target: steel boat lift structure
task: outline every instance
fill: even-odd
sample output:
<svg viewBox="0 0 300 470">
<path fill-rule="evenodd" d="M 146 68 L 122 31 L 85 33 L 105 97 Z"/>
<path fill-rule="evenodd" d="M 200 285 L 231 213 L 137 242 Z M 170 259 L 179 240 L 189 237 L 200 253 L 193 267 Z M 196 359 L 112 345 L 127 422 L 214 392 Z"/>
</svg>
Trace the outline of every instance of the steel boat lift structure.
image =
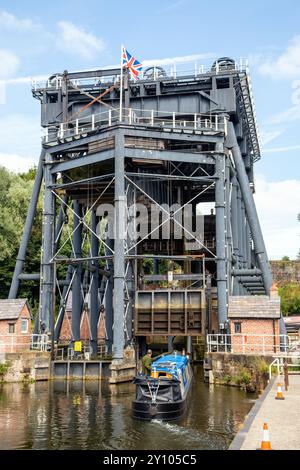
<svg viewBox="0 0 300 470">
<path fill-rule="evenodd" d="M 115 359 L 122 359 L 126 345 L 138 344 L 143 348 L 147 337 L 158 335 L 192 337 L 213 331 L 228 332 L 228 296 L 269 294 L 272 280 L 267 254 L 253 197 L 254 189 L 253 166 L 261 158 L 249 72 L 245 62 L 221 57 L 207 66 L 196 65 L 191 71 L 154 67 L 147 69 L 139 81 L 134 83 L 125 72 L 123 109 L 120 114 L 120 68 L 55 74 L 45 83 L 34 83 L 32 93 L 41 102 L 41 123 L 44 135 L 33 191 L 8 298 L 17 298 L 20 281 L 33 280 L 40 282 L 40 304 L 34 332 L 48 333 L 58 343 L 68 296 L 72 296 L 72 341 L 80 340 L 80 321 L 84 310 L 88 313 L 90 329 L 90 346 L 93 353 L 97 353 L 99 317 L 104 313 L 107 351 Z M 171 238 L 167 241 L 161 237 L 161 218 L 156 222 L 156 237 L 143 237 L 134 242 L 127 234 L 133 213 L 127 209 L 141 203 L 157 207 L 171 223 Z M 42 181 L 44 185 L 42 254 L 40 273 L 23 273 L 23 266 Z M 176 203 L 180 213 L 187 204 L 192 205 L 194 221 L 197 205 L 204 202 L 214 203 L 214 212 L 204 216 L 204 234 L 201 240 L 193 237 L 171 210 L 163 209 Z M 103 238 L 98 229 L 104 220 L 109 232 L 109 217 L 98 209 L 100 204 L 114 205 L 115 229 L 124 236 Z M 181 268 L 179 273 L 173 272 L 173 281 L 166 287 L 168 274 L 161 268 L 166 261 Z M 180 226 L 186 238 L 174 239 L 174 228 Z M 192 240 L 197 249 L 190 250 L 186 239 Z M 149 273 L 145 267 L 145 259 L 152 267 Z M 153 235 L 154 227 L 149 227 L 148 234 Z"/>
</svg>

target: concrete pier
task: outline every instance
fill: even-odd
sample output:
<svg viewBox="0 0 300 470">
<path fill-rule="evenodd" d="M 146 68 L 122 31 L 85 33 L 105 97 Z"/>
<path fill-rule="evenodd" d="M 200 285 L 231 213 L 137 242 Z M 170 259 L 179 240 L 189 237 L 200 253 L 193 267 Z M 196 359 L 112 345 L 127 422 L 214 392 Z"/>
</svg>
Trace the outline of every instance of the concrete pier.
<svg viewBox="0 0 300 470">
<path fill-rule="evenodd" d="M 262 396 L 258 399 L 247 417 L 243 426 L 231 444 L 228 450 L 255 450 L 260 448 L 263 432 L 263 424 L 267 423 L 269 428 L 271 445 L 273 450 L 300 450 L 300 375 L 289 375 L 289 387 L 287 392 L 283 389 L 284 400 L 275 400 L 278 382 L 283 383 L 283 378 L 272 379 Z"/>
</svg>

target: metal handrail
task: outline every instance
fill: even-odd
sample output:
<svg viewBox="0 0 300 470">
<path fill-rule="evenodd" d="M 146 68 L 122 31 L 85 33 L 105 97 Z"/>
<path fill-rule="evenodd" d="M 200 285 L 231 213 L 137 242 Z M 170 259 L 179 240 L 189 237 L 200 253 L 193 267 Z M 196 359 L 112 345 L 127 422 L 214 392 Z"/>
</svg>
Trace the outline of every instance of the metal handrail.
<svg viewBox="0 0 300 470">
<path fill-rule="evenodd" d="M 227 67 L 219 64 L 218 60 L 221 58 L 206 58 L 208 64 L 200 63 L 196 60 L 183 61 L 177 60 L 173 62 L 168 60 L 168 64 L 161 61 L 151 63 L 147 61 L 145 66 L 139 78 L 144 81 L 162 79 L 175 79 L 178 77 L 196 77 L 213 73 L 217 75 L 224 73 L 248 72 L 249 68 L 248 59 L 243 57 L 239 58 L 231 65 Z M 119 80 L 119 66 L 111 67 L 116 70 L 116 73 L 105 77 L 94 76 L 91 70 L 91 76 L 87 78 L 71 79 L 69 83 L 79 86 L 99 86 L 99 84 L 110 83 Z M 63 76 L 58 74 L 50 79 L 45 80 L 37 79 L 32 79 L 31 86 L 33 91 L 43 90 L 48 88 L 55 89 L 61 88 Z M 148 77 L 145 72 L 149 68 L 153 69 L 153 73 Z M 162 67 L 165 74 L 160 74 Z"/>
<path fill-rule="evenodd" d="M 269 353 L 269 354 L 276 353 L 286 353 L 290 350 L 289 337 L 286 335 L 250 334 L 235 333 L 233 334 L 207 334 L 207 353 L 217 352 L 234 353 L 247 354 L 260 353 L 264 354 Z"/>
<path fill-rule="evenodd" d="M 25 333 L 21 334 L 11 333 L 6 334 L 0 334 L 0 352 L 9 352 L 13 353 L 15 352 L 35 350 L 40 351 L 47 351 L 49 339 L 47 334 L 37 334 Z"/>
<path fill-rule="evenodd" d="M 272 367 L 273 369 L 276 365 L 277 370 L 277 374 L 278 376 L 282 375 L 283 369 L 284 371 L 284 364 L 283 359 L 293 359 L 293 357 L 287 356 L 280 356 L 282 357 L 277 357 L 270 363 L 269 368 L 269 380 L 271 380 L 272 376 Z M 299 368 L 300 367 L 300 363 L 288 363 L 288 368 L 292 368 L 295 367 Z"/>
<path fill-rule="evenodd" d="M 203 113 L 188 113 L 169 111 L 163 111 L 129 108 L 125 108 L 123 117 L 127 124 L 131 125 L 154 126 L 182 129 L 187 128 L 209 132 L 223 132 L 227 135 L 227 121 L 224 115 Z M 46 143 L 55 141 L 73 136 L 77 136 L 93 132 L 100 126 L 106 125 L 110 126 L 114 123 L 119 121 L 119 109 L 115 108 L 95 114 L 91 114 L 57 125 L 52 125 L 45 128 L 43 140 Z"/>
</svg>

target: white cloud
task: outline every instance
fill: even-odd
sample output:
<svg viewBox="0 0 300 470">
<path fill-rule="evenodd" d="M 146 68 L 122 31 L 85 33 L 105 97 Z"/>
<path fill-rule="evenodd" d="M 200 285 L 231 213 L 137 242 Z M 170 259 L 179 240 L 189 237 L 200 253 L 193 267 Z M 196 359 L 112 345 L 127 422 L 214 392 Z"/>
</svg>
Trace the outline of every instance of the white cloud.
<svg viewBox="0 0 300 470">
<path fill-rule="evenodd" d="M 20 19 L 15 16 L 12 14 L 5 11 L 0 11 L 0 25 L 1 29 L 5 29 L 11 31 L 19 31 L 23 32 L 32 31 L 40 28 L 40 25 L 38 23 L 34 23 L 31 19 Z"/>
<path fill-rule="evenodd" d="M 50 73 L 46 75 L 28 76 L 18 77 L 6 79 L 7 80 L 3 80 L 3 83 L 7 85 L 30 84 L 33 82 L 42 82 L 49 79 L 48 78 L 52 74 Z"/>
<path fill-rule="evenodd" d="M 193 62 L 197 62 L 198 60 L 211 59 L 213 64 L 214 59 L 213 58 L 218 54 L 212 53 L 202 53 L 204 54 L 199 54 L 180 56 L 170 57 L 162 59 L 155 59 L 143 60 L 143 65 L 145 66 L 156 65 L 171 65 L 180 63 Z"/>
<path fill-rule="evenodd" d="M 294 80 L 292 83 L 292 88 L 291 101 L 293 106 L 291 106 L 285 110 L 275 114 L 268 119 L 267 124 L 283 124 L 292 122 L 300 119 L 300 80 Z"/>
<path fill-rule="evenodd" d="M 283 78 L 291 79 L 299 77 L 300 73 L 300 36 L 296 36 L 290 41 L 289 45 L 283 53 L 278 57 L 274 60 L 270 60 L 264 63 L 259 66 L 259 70 L 263 75 L 268 76 L 274 79 L 278 79 Z"/>
<path fill-rule="evenodd" d="M 176 9 L 180 6 L 187 2 L 185 1 L 187 0 L 178 0 L 178 1 L 170 3 L 170 4 L 159 10 L 159 13 L 166 13 Z"/>
<path fill-rule="evenodd" d="M 289 123 L 300 119 L 300 108 L 299 104 L 294 106 L 290 107 L 285 110 L 274 115 L 269 118 L 268 121 L 269 124 L 276 124 Z"/>
<path fill-rule="evenodd" d="M 102 39 L 95 36 L 94 34 L 86 32 L 84 29 L 76 26 L 70 22 L 65 21 L 61 21 L 58 23 L 59 31 L 59 35 L 57 40 L 57 44 L 60 49 L 65 52 L 77 55 L 84 59 L 92 59 L 104 51 L 106 47 L 105 43 Z"/>
<path fill-rule="evenodd" d="M 26 157 L 13 153 L 0 153 L 0 166 L 3 166 L 12 171 L 17 172 L 25 172 L 29 170 L 31 168 L 38 163 L 38 158 Z"/>
<path fill-rule="evenodd" d="M 276 182 L 267 181 L 260 175 L 256 180 L 256 187 L 255 200 L 268 254 L 270 259 L 279 259 L 286 255 L 291 258 L 295 258 L 300 248 L 300 224 L 297 220 L 297 215 L 300 211 L 300 180 L 288 180 Z"/>
<path fill-rule="evenodd" d="M 10 77 L 14 75 L 18 69 L 20 63 L 18 58 L 16 55 L 9 51 L 4 49 L 0 49 L 0 79 L 5 79 Z"/>
<path fill-rule="evenodd" d="M 26 114 L 9 114 L 11 115 L 6 115 L 0 118 L 0 151 L 4 154 L 8 154 L 12 153 L 25 157 L 29 156 L 38 157 L 40 152 L 41 144 L 41 132 L 39 114 L 29 118 Z"/>
<path fill-rule="evenodd" d="M 260 133 L 260 137 L 261 145 L 263 146 L 273 141 L 274 140 L 284 132 L 285 131 L 281 129 L 279 130 L 274 130 L 270 129 L 272 130 L 262 130 Z"/>
<path fill-rule="evenodd" d="M 300 145 L 290 145 L 292 146 L 277 147 L 273 148 L 269 148 L 263 149 L 263 153 L 280 153 L 287 152 L 291 151 L 300 150 Z"/>
</svg>

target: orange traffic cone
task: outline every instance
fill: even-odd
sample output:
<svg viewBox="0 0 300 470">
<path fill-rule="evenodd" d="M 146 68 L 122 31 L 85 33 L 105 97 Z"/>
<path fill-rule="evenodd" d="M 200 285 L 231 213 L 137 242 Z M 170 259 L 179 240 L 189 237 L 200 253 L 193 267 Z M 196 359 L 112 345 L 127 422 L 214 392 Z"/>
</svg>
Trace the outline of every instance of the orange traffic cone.
<svg viewBox="0 0 300 470">
<path fill-rule="evenodd" d="M 275 397 L 275 399 L 280 400 L 284 400 L 285 398 L 283 396 L 282 389 L 282 385 L 283 384 L 279 383 L 277 385 L 277 393 Z"/>
<path fill-rule="evenodd" d="M 267 423 L 264 423 L 263 428 L 263 438 L 261 444 L 260 450 L 272 450 L 271 445 L 270 439 L 268 426 Z"/>
</svg>

